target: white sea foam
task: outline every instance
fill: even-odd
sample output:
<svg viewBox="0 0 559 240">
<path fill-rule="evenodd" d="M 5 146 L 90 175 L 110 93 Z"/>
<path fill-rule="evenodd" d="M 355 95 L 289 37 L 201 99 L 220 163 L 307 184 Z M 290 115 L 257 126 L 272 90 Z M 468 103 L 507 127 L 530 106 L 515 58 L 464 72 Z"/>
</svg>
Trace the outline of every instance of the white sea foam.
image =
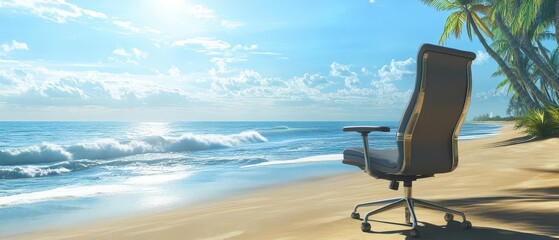
<svg viewBox="0 0 559 240">
<path fill-rule="evenodd" d="M 289 160 L 280 160 L 264 162 L 251 165 L 247 165 L 242 167 L 243 168 L 256 167 L 273 165 L 290 164 L 297 164 L 313 162 L 335 161 L 340 161 L 344 158 L 342 154 L 328 154 L 326 155 L 320 155 L 314 156 L 295 159 Z"/>
<path fill-rule="evenodd" d="M 188 133 L 178 137 L 166 136 L 152 136 L 126 141 L 120 141 L 113 139 L 99 139 L 94 141 L 64 146 L 50 143 L 44 143 L 40 145 L 30 146 L 21 148 L 5 149 L 0 150 L 0 165 L 19 165 L 66 161 L 80 159 L 109 159 L 147 153 L 158 153 L 177 152 L 194 151 L 233 147 L 244 144 L 252 143 L 267 142 L 266 138 L 256 131 L 249 131 L 231 135 L 219 135 L 215 134 L 201 135 Z"/>
<path fill-rule="evenodd" d="M 138 166 L 127 166 L 121 169 L 130 174 L 140 174 L 140 176 L 136 176 L 128 178 L 124 183 L 131 185 L 152 185 L 161 184 L 182 179 L 189 177 L 194 173 L 191 171 L 192 166 L 185 165 L 167 166 L 154 166 L 142 164 Z"/>
<path fill-rule="evenodd" d="M 155 185 L 165 183 L 182 179 L 186 178 L 192 175 L 192 173 L 172 173 L 170 174 L 166 173 L 164 174 L 156 174 L 148 175 L 133 177 L 127 180 L 125 183 L 133 185 Z"/>
<path fill-rule="evenodd" d="M 150 191 L 157 189 L 152 185 L 158 185 L 187 178 L 193 175 L 193 171 L 188 171 L 192 166 L 176 165 L 178 166 L 148 166 L 127 166 L 124 170 L 128 170 L 132 173 L 141 175 L 129 177 L 118 184 L 96 185 L 88 185 L 82 186 L 78 185 L 62 187 L 37 192 L 16 194 L 9 196 L 0 196 L 0 208 L 24 204 L 28 204 L 47 201 L 63 199 L 71 199 L 89 197 L 94 197 L 100 195 L 109 195 L 113 194 Z M 46 170 L 36 169 L 32 167 L 22 168 L 21 171 L 31 175 L 44 174 L 49 174 Z M 68 169 L 60 168 L 57 171 L 69 171 Z"/>
<path fill-rule="evenodd" d="M 27 193 L 13 195 L 0 197 L 0 207 L 5 207 L 22 204 L 26 204 L 46 201 L 56 199 L 67 199 L 100 195 L 114 194 L 114 193 L 131 191 L 132 187 L 125 185 L 97 185 L 93 186 L 78 186 L 62 187 L 49 190 Z"/>
</svg>

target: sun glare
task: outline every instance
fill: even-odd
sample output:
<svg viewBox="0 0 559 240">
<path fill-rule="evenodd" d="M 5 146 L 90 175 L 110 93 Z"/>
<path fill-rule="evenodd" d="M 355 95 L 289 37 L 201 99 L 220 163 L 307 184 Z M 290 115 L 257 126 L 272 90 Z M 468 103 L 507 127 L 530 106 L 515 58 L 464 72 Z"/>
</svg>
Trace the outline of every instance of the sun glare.
<svg viewBox="0 0 559 240">
<path fill-rule="evenodd" d="M 129 134 L 132 136 L 165 136 L 169 134 L 171 130 L 167 123 L 165 122 L 142 122 L 137 124 L 134 128 Z"/>
<path fill-rule="evenodd" d="M 176 27 L 180 27 L 182 29 L 187 29 L 191 28 L 191 18 L 190 20 L 192 9 L 196 6 L 184 0 L 171 0 L 159 1 L 155 0 L 150 2 L 147 6 L 146 12 L 150 13 L 150 17 L 154 17 L 150 19 L 151 23 L 157 25 L 159 30 L 168 31 L 176 31 Z"/>
<path fill-rule="evenodd" d="M 186 7 L 186 1 L 182 0 L 165 0 L 163 1 L 153 1 L 153 3 L 155 6 L 155 7 L 160 9 L 164 12 L 171 12 L 178 9 L 185 7 Z"/>
</svg>

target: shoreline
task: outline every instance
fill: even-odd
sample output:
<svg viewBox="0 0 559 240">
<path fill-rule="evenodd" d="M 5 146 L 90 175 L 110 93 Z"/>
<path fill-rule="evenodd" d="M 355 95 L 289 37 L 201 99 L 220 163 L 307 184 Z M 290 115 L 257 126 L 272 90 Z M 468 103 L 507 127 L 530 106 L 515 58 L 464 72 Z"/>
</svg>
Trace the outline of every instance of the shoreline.
<svg viewBox="0 0 559 240">
<path fill-rule="evenodd" d="M 217 199 L 160 213 L 99 221 L 79 227 L 12 236 L 11 239 L 98 239 L 102 238 L 121 239 L 244 239 L 310 239 L 314 238 L 337 239 L 361 239 L 367 237 L 379 237 L 383 239 L 405 239 L 404 235 L 386 232 L 406 228 L 398 225 L 371 222 L 375 231 L 385 232 L 376 234 L 360 232 L 359 222 L 348 217 L 355 203 L 400 196 L 402 191 L 398 192 L 387 189 L 388 181 L 376 180 L 358 171 L 347 173 L 320 177 L 250 190 L 222 199 Z M 504 124 L 498 135 L 487 138 L 459 141 L 460 164 L 454 172 L 418 181 L 414 185 L 415 197 L 436 201 L 465 212 L 469 220 L 473 222 L 474 230 L 464 231 L 457 227 L 444 228 L 444 221 L 439 213 L 422 209 L 417 212 L 422 239 L 444 239 L 452 234 L 461 239 L 556 239 L 547 236 L 559 237 L 559 232 L 552 223 L 559 221 L 559 209 L 552 207 L 559 205 L 559 199 L 553 196 L 559 195 L 559 165 L 556 161 L 559 151 L 555 146 L 559 145 L 559 138 L 523 143 L 511 141 L 523 136 L 510 124 Z M 403 215 L 397 210 L 378 215 L 374 219 L 398 222 L 403 221 Z M 538 158 L 531 161 L 524 158 Z"/>
</svg>

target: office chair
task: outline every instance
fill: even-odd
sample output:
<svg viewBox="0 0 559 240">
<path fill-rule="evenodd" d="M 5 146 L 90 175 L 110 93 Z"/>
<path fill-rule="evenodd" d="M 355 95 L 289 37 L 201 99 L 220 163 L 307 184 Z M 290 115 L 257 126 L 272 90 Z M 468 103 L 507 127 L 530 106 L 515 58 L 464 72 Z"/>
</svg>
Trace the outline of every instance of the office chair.
<svg viewBox="0 0 559 240">
<path fill-rule="evenodd" d="M 343 151 L 343 163 L 357 166 L 373 177 L 390 181 L 389 189 L 398 190 L 401 181 L 404 186 L 404 194 L 402 198 L 398 198 L 362 203 L 356 205 L 351 215 L 352 219 L 360 219 L 360 214 L 356 211 L 360 207 L 381 204 L 388 204 L 365 214 L 360 230 L 367 232 L 371 230 L 371 226 L 368 220 L 372 215 L 402 206 L 405 207 L 405 220 L 407 224 L 411 224 L 410 236 L 419 238 L 419 234 L 414 207 L 420 207 L 445 212 L 444 218 L 447 222 L 453 220 L 455 215 L 461 216 L 463 220 L 461 224 L 464 229 L 469 229 L 473 226 L 466 218 L 464 213 L 444 207 L 432 202 L 418 199 L 412 197 L 412 182 L 422 178 L 432 177 L 436 174 L 451 172 L 458 166 L 458 158 L 457 137 L 467 112 L 471 97 L 471 63 L 476 57 L 475 53 L 427 44 L 423 44 L 418 53 L 416 82 L 414 91 L 400 122 L 396 136 L 397 149 L 391 150 L 383 150 L 369 149 L 368 136 L 370 132 L 390 132 L 389 127 L 349 126 L 342 129 L 346 132 L 357 132 L 361 134 L 363 141 L 363 148 L 351 148 Z"/>
</svg>

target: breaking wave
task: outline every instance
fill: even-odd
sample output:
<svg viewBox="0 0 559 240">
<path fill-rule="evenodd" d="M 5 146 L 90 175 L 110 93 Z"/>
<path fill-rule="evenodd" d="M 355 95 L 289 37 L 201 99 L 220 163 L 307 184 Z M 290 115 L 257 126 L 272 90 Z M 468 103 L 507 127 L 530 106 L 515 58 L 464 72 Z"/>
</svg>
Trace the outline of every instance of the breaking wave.
<svg viewBox="0 0 559 240">
<path fill-rule="evenodd" d="M 19 148 L 5 149 L 0 150 L 0 165 L 15 165 L 38 164 L 84 159 L 89 159 L 102 160 L 130 156 L 140 154 L 197 151 L 232 147 L 250 143 L 268 142 L 266 138 L 256 131 L 248 131 L 237 134 L 227 135 L 217 135 L 213 134 L 203 135 L 188 133 L 179 137 L 161 136 L 150 136 L 135 140 L 121 141 L 113 139 L 101 139 L 90 142 L 68 145 L 65 146 L 51 143 L 47 143 Z M 26 168 L 22 168 L 12 174 L 20 174 L 38 176 L 57 174 L 64 171 L 64 168 L 46 170 L 39 168 L 30 169 Z"/>
</svg>

